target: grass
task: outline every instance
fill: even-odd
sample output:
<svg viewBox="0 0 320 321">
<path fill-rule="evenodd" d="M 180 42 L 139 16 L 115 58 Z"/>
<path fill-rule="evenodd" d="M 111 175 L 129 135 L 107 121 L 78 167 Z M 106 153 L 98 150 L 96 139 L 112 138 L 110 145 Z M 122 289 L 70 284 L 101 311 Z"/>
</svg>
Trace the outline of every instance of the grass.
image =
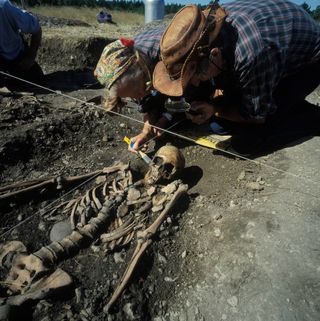
<svg viewBox="0 0 320 321">
<path fill-rule="evenodd" d="M 62 18 L 67 19 L 71 19 L 83 21 L 91 25 L 99 25 L 96 19 L 96 15 L 99 11 L 103 10 L 108 12 L 108 13 L 112 14 L 113 20 L 117 25 L 144 25 L 144 15 L 130 12 L 107 10 L 104 8 L 73 7 L 69 6 L 38 6 L 36 7 L 28 8 L 27 10 L 36 14 L 52 17 Z"/>
</svg>

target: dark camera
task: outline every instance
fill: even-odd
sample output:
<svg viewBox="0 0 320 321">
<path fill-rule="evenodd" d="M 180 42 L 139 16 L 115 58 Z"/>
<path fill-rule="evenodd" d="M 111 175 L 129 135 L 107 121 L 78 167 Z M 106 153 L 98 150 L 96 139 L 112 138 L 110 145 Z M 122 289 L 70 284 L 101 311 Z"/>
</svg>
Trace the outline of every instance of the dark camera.
<svg viewBox="0 0 320 321">
<path fill-rule="evenodd" d="M 168 112 L 173 113 L 184 113 L 189 111 L 191 107 L 191 105 L 187 102 L 186 101 L 184 97 L 175 98 L 169 97 L 165 102 L 165 107 Z"/>
</svg>

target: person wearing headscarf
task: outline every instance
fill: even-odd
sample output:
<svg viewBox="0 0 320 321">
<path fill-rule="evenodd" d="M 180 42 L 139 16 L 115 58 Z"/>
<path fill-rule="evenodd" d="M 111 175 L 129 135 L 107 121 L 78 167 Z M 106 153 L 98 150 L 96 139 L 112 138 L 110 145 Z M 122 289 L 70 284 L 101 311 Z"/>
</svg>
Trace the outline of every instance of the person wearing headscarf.
<svg viewBox="0 0 320 321">
<path fill-rule="evenodd" d="M 107 111 L 112 111 L 119 112 L 123 106 L 122 98 L 132 98 L 139 104 L 139 111 L 144 113 L 144 125 L 141 133 L 131 139 L 135 145 L 133 149 L 137 149 L 140 145 L 154 135 L 160 135 L 159 131 L 153 128 L 150 124 L 161 128 L 166 127 L 168 119 L 162 116 L 162 107 L 164 102 L 163 95 L 157 98 L 152 89 L 152 74 L 155 66 L 159 60 L 159 45 L 161 37 L 165 27 L 157 27 L 141 32 L 132 39 L 119 39 L 107 45 L 103 51 L 95 69 L 94 74 L 98 80 L 106 89 L 104 106 Z"/>
</svg>

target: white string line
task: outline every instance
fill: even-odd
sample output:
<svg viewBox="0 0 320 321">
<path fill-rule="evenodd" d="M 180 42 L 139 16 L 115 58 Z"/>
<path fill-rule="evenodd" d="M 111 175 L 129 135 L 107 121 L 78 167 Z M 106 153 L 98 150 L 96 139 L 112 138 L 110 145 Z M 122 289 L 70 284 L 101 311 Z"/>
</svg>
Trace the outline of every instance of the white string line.
<svg viewBox="0 0 320 321">
<path fill-rule="evenodd" d="M 16 79 L 21 81 L 46 90 L 53 93 L 82 103 L 86 105 L 91 106 L 104 111 L 105 112 L 111 113 L 116 115 L 138 123 L 144 124 L 144 122 L 140 120 L 131 117 L 111 110 L 107 111 L 102 107 L 85 101 L 80 99 L 51 89 L 37 84 L 23 79 L 9 74 L 2 71 L 0 73 L 5 75 Z M 268 165 L 258 161 L 249 158 L 217 147 L 214 149 L 221 152 L 232 156 L 238 158 L 251 162 L 257 165 L 263 166 L 265 167 L 293 177 L 305 180 L 311 182 L 315 184 L 319 184 L 319 181 L 315 181 L 310 178 L 293 173 L 277 168 L 271 165 Z M 161 131 L 180 138 L 191 142 L 198 145 L 197 141 L 191 138 L 169 130 L 150 124 L 150 126 Z"/>
<path fill-rule="evenodd" d="M 32 214 L 25 219 L 20 222 L 6 231 L 4 233 L 0 234 L 0 238 L 2 238 L 6 235 L 8 234 L 14 229 L 22 225 L 30 220 L 34 217 L 40 214 L 42 216 L 46 214 L 48 212 L 53 209 L 53 206 L 66 196 L 70 194 L 77 189 L 91 181 L 98 176 L 104 171 L 102 169 L 101 171 L 89 178 L 72 189 L 59 197 L 43 208 L 37 211 L 33 214 Z"/>
</svg>

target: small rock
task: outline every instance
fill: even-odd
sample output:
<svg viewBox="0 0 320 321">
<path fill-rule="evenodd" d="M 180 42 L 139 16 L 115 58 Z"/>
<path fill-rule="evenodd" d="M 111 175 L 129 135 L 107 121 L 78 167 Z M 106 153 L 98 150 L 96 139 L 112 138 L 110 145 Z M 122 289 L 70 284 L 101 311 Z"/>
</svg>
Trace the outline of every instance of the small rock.
<svg viewBox="0 0 320 321">
<path fill-rule="evenodd" d="M 42 231 L 43 232 L 47 230 L 46 224 L 42 221 L 40 221 L 38 225 L 38 230 Z"/>
<path fill-rule="evenodd" d="M 75 291 L 76 299 L 76 303 L 80 303 L 82 298 L 82 292 L 81 288 L 76 288 Z M 71 314 L 72 316 L 72 313 Z"/>
<path fill-rule="evenodd" d="M 61 240 L 65 237 L 72 233 L 71 225 L 69 219 L 64 220 L 55 224 L 54 224 L 50 232 L 50 239 L 52 242 Z"/>
<path fill-rule="evenodd" d="M 91 249 L 94 253 L 98 253 L 100 251 L 100 247 L 95 245 L 91 245 Z"/>
<path fill-rule="evenodd" d="M 238 177 L 237 180 L 240 181 L 244 180 L 245 178 L 246 172 L 245 171 L 241 171 L 241 172 Z"/>
<path fill-rule="evenodd" d="M 232 208 L 236 207 L 236 205 L 234 201 L 232 199 L 229 204 L 229 207 Z"/>
<path fill-rule="evenodd" d="M 238 305 L 238 298 L 235 296 L 230 297 L 227 301 L 227 302 L 230 306 L 235 307 Z"/>
<path fill-rule="evenodd" d="M 151 295 L 153 293 L 155 288 L 154 284 L 152 284 L 148 287 L 148 291 Z"/>
<path fill-rule="evenodd" d="M 134 320 L 135 318 L 132 306 L 132 303 L 126 303 L 123 308 L 123 311 L 128 319 L 129 320 Z"/>
<path fill-rule="evenodd" d="M 187 253 L 186 249 L 185 251 L 182 252 L 181 257 L 184 259 L 186 257 Z"/>
<path fill-rule="evenodd" d="M 217 227 L 213 229 L 215 230 L 213 232 L 215 236 L 215 237 L 219 238 L 221 235 L 221 229 Z"/>
<path fill-rule="evenodd" d="M 122 263 L 125 262 L 124 258 L 124 254 L 121 252 L 115 252 L 114 255 L 114 260 L 116 264 Z"/>
<path fill-rule="evenodd" d="M 167 262 L 167 260 L 164 256 L 159 253 L 158 254 L 158 261 L 161 263 L 166 264 Z"/>
<path fill-rule="evenodd" d="M 73 318 L 73 314 L 71 310 L 69 310 L 66 312 L 66 316 L 69 321 Z M 81 301 L 77 302 L 78 303 Z"/>
<path fill-rule="evenodd" d="M 260 191 L 264 189 L 264 187 L 258 182 L 248 182 L 246 185 L 248 188 L 254 191 Z"/>
<path fill-rule="evenodd" d="M 165 321 L 165 318 L 164 318 L 160 316 L 157 316 L 153 318 L 152 321 Z"/>
<path fill-rule="evenodd" d="M 128 193 L 127 197 L 128 201 L 134 201 L 138 199 L 139 199 L 140 195 L 141 195 L 140 191 L 134 188 L 130 188 L 128 192 Z"/>
</svg>

